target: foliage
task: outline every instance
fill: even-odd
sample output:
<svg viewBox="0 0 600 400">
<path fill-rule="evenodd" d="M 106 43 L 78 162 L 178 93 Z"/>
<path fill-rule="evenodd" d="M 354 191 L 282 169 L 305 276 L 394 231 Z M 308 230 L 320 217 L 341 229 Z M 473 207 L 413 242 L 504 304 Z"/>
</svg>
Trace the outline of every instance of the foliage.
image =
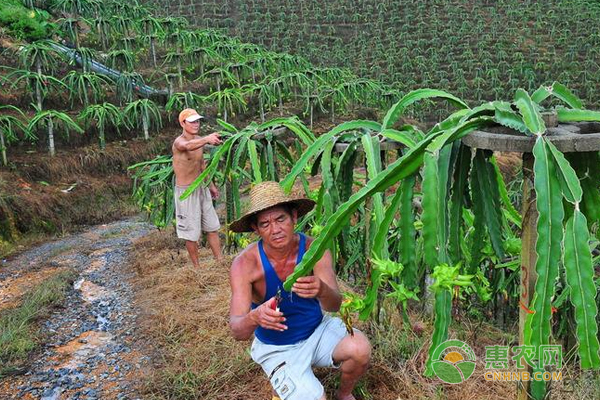
<svg viewBox="0 0 600 400">
<path fill-rule="evenodd" d="M 525 333 L 526 342 L 535 345 L 548 344 L 550 339 L 551 299 L 555 289 L 555 281 L 558 271 L 564 230 L 562 197 L 577 207 L 582 198 L 582 192 L 576 173 L 562 154 L 544 137 L 545 131 L 538 107 L 525 91 L 518 90 L 512 108 L 507 108 L 503 102 L 487 103 L 473 109 L 462 109 L 436 125 L 415 146 L 410 148 L 396 161 L 384 170 L 371 177 L 365 186 L 336 208 L 302 260 L 283 285 L 287 290 L 299 276 L 306 275 L 334 238 L 348 222 L 359 205 L 398 182 L 410 176 L 423 167 L 423 181 L 435 178 L 432 186 L 423 185 L 424 197 L 439 198 L 430 204 L 423 200 L 423 241 L 431 241 L 427 263 L 432 267 L 447 263 L 448 257 L 445 250 L 448 246 L 448 187 L 447 178 L 454 167 L 452 163 L 444 162 L 444 151 L 452 150 L 454 141 L 485 125 L 505 122 L 504 118 L 497 118 L 496 111 L 511 112 L 520 117 L 529 134 L 535 134 L 537 138 L 534 150 L 535 161 L 535 186 L 539 216 L 538 221 L 538 239 L 536 243 L 538 280 L 531 307 L 534 313 L 529 316 Z M 504 214 L 497 214 L 498 206 L 490 203 L 485 194 L 479 199 L 471 197 L 475 224 L 482 220 L 488 220 L 487 225 L 504 226 Z M 487 179 L 487 190 L 500 182 L 495 176 L 496 171 L 492 166 L 487 168 L 484 155 L 479 153 L 470 169 L 475 181 Z M 436 90 L 425 90 L 409 93 L 391 108 L 384 119 L 383 127 L 392 125 L 399 116 L 395 111 L 413 99 L 444 95 Z M 445 340 L 448 321 L 444 315 L 449 315 L 447 294 L 435 301 L 445 305 L 436 312 L 436 333 L 432 348 Z M 448 278 L 439 280 L 431 288 L 435 291 L 438 286 L 448 292 L 451 287 L 459 285 L 461 280 L 452 278 L 458 276 L 459 266 L 452 269 L 438 269 L 435 276 Z M 582 326 L 579 339 L 584 345 L 579 349 L 585 353 L 589 348 L 597 349 L 596 341 L 591 343 Z M 482 250 L 481 238 L 485 233 L 475 231 L 476 237 L 471 249 L 471 257 Z M 302 162 L 302 158 L 283 181 L 285 186 L 290 188 L 298 172 L 298 167 Z M 575 303 L 581 303 L 586 298 L 585 310 L 597 291 L 595 286 L 583 296 L 575 298 Z M 583 353 L 582 358 L 591 368 L 600 368 L 599 358 Z M 501 244 L 501 231 L 490 227 L 487 232 L 493 243 L 495 239 Z M 370 288 L 381 284 L 373 273 L 364 303 L 367 310 Z M 589 254 L 588 238 L 580 242 L 580 251 Z M 596 317 L 593 311 L 591 316 L 580 317 L 579 322 L 586 325 Z M 494 251 L 498 259 L 503 258 L 503 247 L 499 244 Z M 580 268 L 587 268 L 583 265 L 570 267 L 571 274 L 581 274 Z M 472 182 L 471 195 L 481 191 L 483 187 Z M 321 136 L 315 143 L 330 140 L 334 136 L 330 133 Z M 431 212 L 437 224 L 425 221 L 426 212 Z M 354 121 L 343 126 L 364 126 L 365 122 Z M 472 258 L 473 266 L 477 269 L 482 261 Z M 481 298 L 490 298 L 484 291 L 477 291 Z M 312 154 L 307 150 L 302 157 L 310 158 Z M 537 388 L 536 396 L 540 396 L 544 389 Z M 579 222 L 579 230 L 585 224 Z M 341 126 L 331 131 L 342 130 Z"/>
<path fill-rule="evenodd" d="M 68 89 L 71 105 L 72 107 L 76 98 L 84 107 L 95 103 L 104 98 L 108 85 L 112 84 L 112 80 L 110 78 L 91 72 L 82 72 L 74 70 L 66 75 L 63 79 L 63 82 Z"/>
<path fill-rule="evenodd" d="M 42 128 L 47 128 L 49 152 L 53 156 L 55 155 L 54 138 L 54 134 L 55 130 L 63 134 L 63 136 L 68 136 L 69 131 L 73 130 L 80 134 L 84 131 L 73 121 L 69 115 L 55 110 L 38 110 L 37 112 L 29 122 L 27 126 L 27 129 L 32 138 L 38 138 L 35 134 L 36 131 Z"/>
<path fill-rule="evenodd" d="M 157 227 L 163 227 L 172 225 L 175 208 L 173 193 L 174 177 L 171 156 L 158 156 L 153 160 L 132 165 L 128 169 L 134 171 L 134 176 L 133 195 L 141 209 L 146 212 L 150 221 Z"/>
<path fill-rule="evenodd" d="M 4 0 L 0 5 L 0 26 L 7 27 L 10 33 L 19 39 L 32 40 L 44 39 L 50 37 L 54 30 L 54 26 L 48 21 L 49 17 L 48 13 L 38 9 L 33 10 L 25 7 L 21 1 L 17 0 Z"/>
<path fill-rule="evenodd" d="M 112 126 L 118 128 L 123 122 L 123 115 L 120 109 L 110 103 L 106 103 L 90 105 L 82 110 L 78 117 L 79 120 L 85 122 L 86 126 L 88 127 L 93 124 L 95 125 L 99 135 L 100 147 L 101 149 L 105 149 L 106 145 L 105 132 L 107 126 Z"/>
<path fill-rule="evenodd" d="M 231 34 L 277 51 L 289 52 L 303 56 L 318 66 L 336 66 L 348 68 L 361 77 L 376 79 L 405 93 L 421 87 L 435 87 L 454 93 L 474 104 L 499 99 L 521 87 L 530 92 L 554 78 L 575 90 L 592 108 L 597 108 L 600 103 L 592 88 L 600 73 L 597 48 L 600 37 L 588 34 L 599 27 L 597 17 L 600 7 L 597 3 L 581 0 L 552 0 L 543 3 L 508 0 L 501 2 L 480 2 L 468 5 L 464 0 L 448 0 L 439 2 L 415 4 L 409 0 L 365 1 L 338 0 L 329 2 L 284 0 L 277 2 L 238 1 L 235 8 L 227 4 L 218 9 L 213 0 L 202 0 L 196 3 L 195 13 L 191 13 L 188 5 L 170 0 L 164 13 L 191 16 L 202 25 L 218 27 Z M 412 111 L 420 119 L 438 119 L 446 110 L 435 111 L 423 106 Z"/>
<path fill-rule="evenodd" d="M 8 163 L 6 153 L 6 149 L 7 145 L 18 141 L 18 137 L 17 135 L 18 131 L 28 133 L 28 131 L 23 123 L 21 122 L 24 116 L 21 110 L 13 106 L 8 105 L 6 106 L 0 106 L 0 152 L 2 156 L 2 163 L 5 167 Z M 7 111 L 11 111 L 17 114 L 17 116 L 10 115 Z"/>
<path fill-rule="evenodd" d="M 149 132 L 152 128 L 157 131 L 162 127 L 162 119 L 160 111 L 157 105 L 151 99 L 142 99 L 131 102 L 127 105 L 123 111 L 125 122 L 129 127 L 131 129 L 142 126 L 144 137 L 147 141 L 149 138 Z"/>
</svg>

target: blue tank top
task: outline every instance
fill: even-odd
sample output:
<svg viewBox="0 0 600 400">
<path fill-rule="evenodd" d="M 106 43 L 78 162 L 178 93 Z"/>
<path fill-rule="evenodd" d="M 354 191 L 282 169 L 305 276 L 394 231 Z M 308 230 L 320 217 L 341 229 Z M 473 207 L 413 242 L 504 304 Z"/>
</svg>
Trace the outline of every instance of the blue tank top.
<svg viewBox="0 0 600 400">
<path fill-rule="evenodd" d="M 276 295 L 278 288 L 281 288 L 281 293 L 282 299 L 279 306 L 286 319 L 284 323 L 289 328 L 283 332 L 259 327 L 255 329 L 255 336 L 263 343 L 274 345 L 286 345 L 293 344 L 306 339 L 311 335 L 320 323 L 323 317 L 322 311 L 318 300 L 314 298 L 309 299 L 303 298 L 283 289 L 283 282 L 280 280 L 267 257 L 264 251 L 262 240 L 259 240 L 258 246 L 264 273 L 266 285 L 266 291 L 264 301 L 269 299 Z M 297 256 L 296 265 L 301 261 L 305 251 L 306 239 L 303 233 L 299 233 L 300 237 L 298 257 Z M 252 303 L 252 310 L 260 305 Z"/>
</svg>

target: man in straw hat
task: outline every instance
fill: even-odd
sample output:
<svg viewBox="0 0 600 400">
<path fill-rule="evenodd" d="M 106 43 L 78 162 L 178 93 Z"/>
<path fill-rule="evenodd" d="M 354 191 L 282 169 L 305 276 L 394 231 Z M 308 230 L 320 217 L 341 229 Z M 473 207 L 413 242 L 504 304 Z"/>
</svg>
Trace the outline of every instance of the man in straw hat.
<svg viewBox="0 0 600 400">
<path fill-rule="evenodd" d="M 172 146 L 173 160 L 173 167 L 176 181 L 174 191 L 176 214 L 176 228 L 178 237 L 186 240 L 186 248 L 194 267 L 199 267 L 198 256 L 198 240 L 202 231 L 206 232 L 206 238 L 214 256 L 218 260 L 222 259 L 222 254 L 218 232 L 220 224 L 212 202 L 212 198 L 217 198 L 219 194 L 218 188 L 211 182 L 209 187 L 200 187 L 184 200 L 180 200 L 180 197 L 187 188 L 201 173 L 205 168 L 205 163 L 203 155 L 203 147 L 208 144 L 213 145 L 221 144 L 220 136 L 216 132 L 203 137 L 199 136 L 200 121 L 204 118 L 193 109 L 184 109 L 179 115 L 179 122 L 183 130 L 182 134 L 176 138 Z"/>
<path fill-rule="evenodd" d="M 255 337 L 251 349 L 251 355 L 254 361 L 260 364 L 278 396 L 285 400 L 325 400 L 324 388 L 314 375 L 311 366 L 320 366 L 341 368 L 341 380 L 336 396 L 338 400 L 353 400 L 352 390 L 360 377 L 364 374 L 370 359 L 370 345 L 367 338 L 358 330 L 349 336 L 341 319 L 322 314 L 322 310 L 333 312 L 338 311 L 342 300 L 332 265 L 332 255 L 327 251 L 314 267 L 312 275 L 299 278 L 293 286 L 291 294 L 283 290 L 283 283 L 301 260 L 314 239 L 293 231 L 297 220 L 313 208 L 315 204 L 312 200 L 287 196 L 277 182 L 262 182 L 251 189 L 249 210 L 229 227 L 234 232 L 255 232 L 262 238 L 257 242 L 251 244 L 234 259 L 230 273 L 232 293 L 230 308 L 230 326 L 234 337 L 238 340 L 248 340 L 254 331 Z"/>
</svg>

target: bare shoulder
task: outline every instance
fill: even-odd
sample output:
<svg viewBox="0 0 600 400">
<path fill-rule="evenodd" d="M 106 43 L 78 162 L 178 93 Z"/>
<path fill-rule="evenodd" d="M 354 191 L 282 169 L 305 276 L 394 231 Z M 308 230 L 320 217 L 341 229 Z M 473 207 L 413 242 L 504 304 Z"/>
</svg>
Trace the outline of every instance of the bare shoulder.
<svg viewBox="0 0 600 400">
<path fill-rule="evenodd" d="M 179 151 L 179 146 L 184 143 L 185 139 L 180 135 L 173 141 L 172 148 L 173 152 L 178 151 Z"/>
<path fill-rule="evenodd" d="M 236 256 L 233 260 L 230 272 L 232 276 L 237 275 L 249 275 L 254 268 L 257 264 L 257 243 L 251 243 Z"/>
</svg>

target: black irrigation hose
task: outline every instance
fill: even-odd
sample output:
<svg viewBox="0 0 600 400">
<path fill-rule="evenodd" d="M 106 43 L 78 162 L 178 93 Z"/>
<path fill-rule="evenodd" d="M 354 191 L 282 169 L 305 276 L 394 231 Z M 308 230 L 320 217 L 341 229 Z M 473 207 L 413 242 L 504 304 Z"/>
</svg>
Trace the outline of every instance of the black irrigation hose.
<svg viewBox="0 0 600 400">
<path fill-rule="evenodd" d="M 135 78 L 131 78 L 135 90 L 141 95 L 147 98 L 163 99 L 165 103 L 169 93 L 165 90 L 157 90 L 145 84 L 140 84 Z M 122 74 L 118 71 L 110 68 L 94 60 L 91 60 L 90 67 L 93 72 L 99 73 L 107 76 L 113 79 L 118 79 Z M 75 60 L 78 65 L 83 65 L 82 57 L 77 50 L 62 45 L 55 42 L 50 43 L 54 49 L 66 55 L 70 58 Z"/>
</svg>

